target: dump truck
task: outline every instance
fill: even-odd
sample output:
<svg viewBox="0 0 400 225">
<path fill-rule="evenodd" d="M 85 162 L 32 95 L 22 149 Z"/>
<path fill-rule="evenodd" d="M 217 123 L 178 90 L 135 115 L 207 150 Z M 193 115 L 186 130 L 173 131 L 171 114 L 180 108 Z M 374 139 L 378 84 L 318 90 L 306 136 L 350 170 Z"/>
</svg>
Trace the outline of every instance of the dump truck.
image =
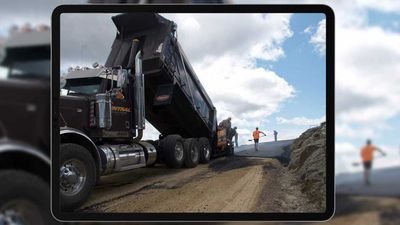
<svg viewBox="0 0 400 225">
<path fill-rule="evenodd" d="M 15 27 L 0 47 L 0 69 L 4 75 L 0 81 L 0 166 L 0 224 L 58 224 L 50 214 L 50 123 L 49 119 L 50 105 L 48 100 L 50 95 L 50 31 L 49 27 L 41 25 L 36 27 Z"/>
<path fill-rule="evenodd" d="M 194 71 L 177 39 L 177 24 L 155 13 L 129 13 L 113 16 L 112 19 L 117 29 L 117 33 L 104 66 L 96 64 L 91 68 L 74 68 L 60 78 L 62 93 L 60 100 L 60 147 L 59 151 L 60 169 L 59 175 L 60 209 L 66 211 L 76 209 L 86 200 L 100 176 L 133 169 L 153 166 L 157 163 L 164 163 L 170 168 L 194 167 L 199 163 L 208 163 L 211 157 L 230 153 L 233 146 L 226 141 L 224 145 L 218 144 L 216 109 Z M 160 132 L 158 140 L 141 140 L 146 126 L 146 120 Z"/>
</svg>

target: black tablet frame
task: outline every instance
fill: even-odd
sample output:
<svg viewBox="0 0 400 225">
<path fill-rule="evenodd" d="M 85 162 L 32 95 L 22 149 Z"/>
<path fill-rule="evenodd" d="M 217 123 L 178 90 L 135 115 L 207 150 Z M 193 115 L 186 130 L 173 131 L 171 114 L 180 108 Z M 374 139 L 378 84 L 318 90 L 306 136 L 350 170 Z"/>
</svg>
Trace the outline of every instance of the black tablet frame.
<svg viewBox="0 0 400 225">
<path fill-rule="evenodd" d="M 52 213 L 58 220 L 65 221 L 320 221 L 327 220 L 333 216 L 335 207 L 334 164 L 334 14 L 332 9 L 325 5 L 206 5 L 153 5 L 61 5 L 54 9 L 52 16 L 52 40 L 51 53 L 52 65 L 51 69 L 52 73 L 51 78 L 52 85 L 51 90 L 51 105 L 52 109 L 51 116 L 51 157 L 52 161 L 51 180 L 51 197 Z M 168 13 L 323 13 L 326 17 L 326 118 L 327 122 L 326 187 L 326 211 L 319 213 L 206 213 L 95 213 L 61 212 L 57 206 L 59 205 L 59 190 L 58 186 L 59 180 L 58 168 L 59 162 L 59 102 L 60 88 L 59 84 L 60 72 L 60 18 L 62 13 L 124 13 L 127 12 L 145 12 Z"/>
</svg>

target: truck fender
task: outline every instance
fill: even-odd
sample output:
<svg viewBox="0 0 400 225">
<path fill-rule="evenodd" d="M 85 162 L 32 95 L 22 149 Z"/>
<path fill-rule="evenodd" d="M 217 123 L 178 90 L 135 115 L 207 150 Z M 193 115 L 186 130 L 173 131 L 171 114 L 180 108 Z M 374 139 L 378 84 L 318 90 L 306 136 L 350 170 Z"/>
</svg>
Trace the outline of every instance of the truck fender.
<svg viewBox="0 0 400 225">
<path fill-rule="evenodd" d="M 97 177 L 99 177 L 102 171 L 100 154 L 96 145 L 88 136 L 79 130 L 72 128 L 66 127 L 62 127 L 64 128 L 60 128 L 60 144 L 63 143 L 73 143 L 78 144 L 88 149 L 95 161 L 96 167 L 96 171 Z"/>
<path fill-rule="evenodd" d="M 42 178 L 49 183 L 50 180 L 50 169 L 51 161 L 48 155 L 45 154 L 44 151 L 22 142 L 5 138 L 0 139 L 0 169 L 20 169 L 36 175 Z"/>
</svg>

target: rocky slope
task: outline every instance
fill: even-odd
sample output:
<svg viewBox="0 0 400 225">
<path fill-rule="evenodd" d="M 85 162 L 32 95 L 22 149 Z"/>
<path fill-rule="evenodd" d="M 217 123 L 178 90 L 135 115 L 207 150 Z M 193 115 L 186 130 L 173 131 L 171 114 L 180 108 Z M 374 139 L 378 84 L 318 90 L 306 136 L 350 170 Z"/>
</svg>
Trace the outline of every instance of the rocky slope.
<svg viewBox="0 0 400 225">
<path fill-rule="evenodd" d="M 297 138 L 291 146 L 291 159 L 288 168 L 295 178 L 294 185 L 300 184 L 301 188 L 301 192 L 305 193 L 308 198 L 308 204 L 311 204 L 315 210 L 325 211 L 326 199 L 326 123 L 322 123 L 320 126 L 306 130 L 299 138 Z"/>
</svg>

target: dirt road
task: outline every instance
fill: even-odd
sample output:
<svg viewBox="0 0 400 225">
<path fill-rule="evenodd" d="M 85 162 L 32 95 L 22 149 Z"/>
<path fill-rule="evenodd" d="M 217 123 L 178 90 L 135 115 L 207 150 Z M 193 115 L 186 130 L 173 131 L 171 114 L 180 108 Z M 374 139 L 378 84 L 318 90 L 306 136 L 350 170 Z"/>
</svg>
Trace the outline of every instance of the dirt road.
<svg viewBox="0 0 400 225">
<path fill-rule="evenodd" d="M 290 210 L 300 211 L 304 209 L 299 205 L 302 199 L 301 192 L 297 191 L 295 186 L 290 185 L 290 177 L 284 176 L 286 168 L 281 165 L 278 160 L 266 158 L 236 157 L 223 157 L 212 161 L 208 164 L 203 164 L 191 169 L 170 169 L 162 165 L 152 168 L 144 168 L 103 177 L 87 202 L 81 207 L 80 211 L 93 212 L 272 212 Z"/>
</svg>

